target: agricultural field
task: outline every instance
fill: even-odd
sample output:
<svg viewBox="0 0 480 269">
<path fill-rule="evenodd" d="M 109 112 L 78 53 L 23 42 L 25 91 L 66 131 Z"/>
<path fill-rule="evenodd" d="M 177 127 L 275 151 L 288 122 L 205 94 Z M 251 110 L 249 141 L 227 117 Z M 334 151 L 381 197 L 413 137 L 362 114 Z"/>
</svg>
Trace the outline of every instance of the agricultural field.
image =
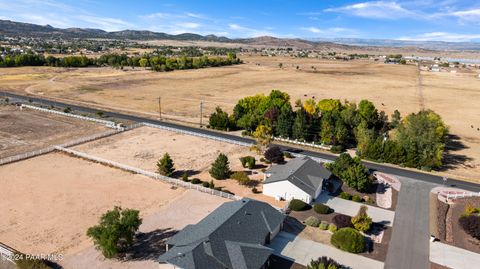
<svg viewBox="0 0 480 269">
<path fill-rule="evenodd" d="M 0 158 L 7 157 L 22 153 L 44 148 L 50 146 L 64 143 L 71 140 L 101 132 L 108 129 L 100 124 L 88 122 L 58 115 L 42 112 L 26 109 L 21 110 L 19 107 L 11 105 L 0 105 Z"/>
<path fill-rule="evenodd" d="M 61 99 L 81 104 L 120 110 L 158 118 L 159 103 L 157 98 L 161 96 L 161 108 L 163 117 L 198 124 L 200 115 L 199 102 L 203 101 L 204 122 L 217 105 L 230 112 L 239 98 L 260 93 L 267 93 L 272 89 L 278 89 L 290 93 L 292 102 L 298 99 L 314 98 L 317 100 L 325 98 L 333 98 L 358 102 L 363 99 L 369 99 L 381 110 L 385 111 L 389 116 L 396 108 L 404 115 L 424 109 L 433 109 L 443 117 L 455 139 L 449 146 L 450 151 L 447 157 L 447 166 L 443 172 L 447 175 L 476 181 L 480 180 L 480 130 L 480 115 L 476 110 L 476 101 L 480 95 L 478 74 L 474 72 L 466 73 L 432 73 L 424 71 L 419 72 L 416 65 L 390 65 L 367 60 L 337 61 L 304 58 L 251 56 L 247 55 L 239 55 L 245 64 L 233 66 L 195 70 L 176 71 L 167 73 L 136 69 L 117 70 L 110 68 L 58 69 L 46 67 L 33 67 L 2 69 L 0 75 L 0 87 L 5 90 Z"/>
<path fill-rule="evenodd" d="M 140 230 L 145 233 L 160 229 L 176 231 L 191 223 L 195 223 L 227 200 L 219 197 L 181 188 L 172 189 L 170 185 L 139 175 L 128 173 L 117 169 L 70 156 L 62 153 L 53 153 L 2 166 L 1 167 L 0 211 L 3 212 L 0 221 L 0 241 L 24 253 L 39 254 L 53 253 L 62 254 L 65 260 L 59 264 L 68 263 L 68 268 L 83 268 L 82 263 L 92 255 L 82 256 L 81 253 L 95 251 L 93 245 L 86 235 L 87 228 L 97 224 L 101 214 L 117 206 L 139 210 L 144 221 Z M 183 210 L 172 210 L 171 205 L 189 205 Z M 98 268 L 104 268 L 103 259 L 98 259 Z M 152 259 L 145 256 L 142 260 L 152 260 L 150 264 L 158 266 Z"/>
</svg>

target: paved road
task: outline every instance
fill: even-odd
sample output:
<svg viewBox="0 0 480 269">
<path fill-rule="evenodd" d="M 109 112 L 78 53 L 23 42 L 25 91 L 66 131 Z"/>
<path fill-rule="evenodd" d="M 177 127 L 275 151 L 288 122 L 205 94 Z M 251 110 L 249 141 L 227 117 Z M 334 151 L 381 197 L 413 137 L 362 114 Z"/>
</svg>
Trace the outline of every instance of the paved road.
<svg viewBox="0 0 480 269">
<path fill-rule="evenodd" d="M 429 230 L 429 191 L 437 185 L 408 178 L 400 178 L 402 184 L 400 190 L 396 210 L 392 237 L 389 246 L 385 266 L 386 269 L 424 269 L 429 268 L 429 239 L 430 235 Z"/>
<path fill-rule="evenodd" d="M 191 131 L 212 135 L 223 138 L 249 143 L 255 142 L 252 139 L 213 131 L 206 129 L 200 129 L 170 122 L 161 121 L 133 115 L 110 111 L 102 110 L 105 116 L 137 122 L 145 122 Z M 375 163 L 365 162 L 365 165 L 370 169 L 396 175 L 423 181 L 431 183 L 442 184 L 443 182 L 441 177 L 425 173 Z M 14 101 L 18 100 L 24 102 L 25 102 L 29 99 L 34 102 L 50 106 L 50 105 L 63 108 L 68 107 L 79 112 L 96 113 L 98 109 L 70 104 L 36 97 L 14 94 L 0 91 L 0 96 L 8 97 Z M 291 146 L 285 146 L 281 145 L 282 149 L 318 158 L 333 160 L 337 157 L 333 154 L 311 151 L 302 149 Z M 480 185 L 478 184 L 453 179 L 449 179 L 447 183 L 448 185 L 476 192 L 480 192 Z"/>
<path fill-rule="evenodd" d="M 384 268 L 384 264 L 379 261 L 364 257 L 360 255 L 349 253 L 330 246 L 302 238 L 292 234 L 284 232 L 280 232 L 272 241 L 272 243 L 268 246 L 274 249 L 274 254 L 294 261 L 305 266 L 313 259 L 314 260 L 322 256 L 330 257 L 340 263 L 355 269 L 380 269 Z"/>
</svg>

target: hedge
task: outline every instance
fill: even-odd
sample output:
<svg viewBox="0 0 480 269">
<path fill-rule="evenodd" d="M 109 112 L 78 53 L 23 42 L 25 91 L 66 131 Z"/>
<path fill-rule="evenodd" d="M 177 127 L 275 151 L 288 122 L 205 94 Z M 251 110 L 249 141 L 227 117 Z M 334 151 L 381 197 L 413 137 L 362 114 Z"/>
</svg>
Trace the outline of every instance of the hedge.
<svg viewBox="0 0 480 269">
<path fill-rule="evenodd" d="M 311 209 L 311 207 L 310 205 L 306 203 L 301 200 L 296 199 L 292 199 L 289 204 L 288 208 L 294 211 L 303 211 Z"/>
<path fill-rule="evenodd" d="M 352 228 L 342 228 L 338 230 L 332 235 L 331 240 L 331 244 L 340 249 L 352 253 L 362 253 L 365 249 L 365 240 L 361 233 L 356 230 Z"/>
<path fill-rule="evenodd" d="M 315 204 L 313 207 L 314 211 L 319 214 L 328 214 L 332 212 L 331 208 L 326 205 L 322 204 Z"/>
</svg>

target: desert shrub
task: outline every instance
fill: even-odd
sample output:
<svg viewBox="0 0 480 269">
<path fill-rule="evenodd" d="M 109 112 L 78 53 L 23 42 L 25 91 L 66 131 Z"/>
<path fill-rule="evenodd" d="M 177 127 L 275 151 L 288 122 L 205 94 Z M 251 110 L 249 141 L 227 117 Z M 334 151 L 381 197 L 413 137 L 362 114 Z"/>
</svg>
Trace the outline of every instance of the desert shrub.
<svg viewBox="0 0 480 269">
<path fill-rule="evenodd" d="M 296 199 L 292 199 L 289 204 L 288 208 L 294 211 L 303 211 L 308 210 L 312 207 L 310 205 L 306 203 L 301 200 Z"/>
<path fill-rule="evenodd" d="M 54 267 L 49 266 L 45 260 L 39 259 L 34 259 L 26 256 L 25 254 L 17 253 L 16 256 L 15 265 L 16 265 L 18 269 L 51 269 Z"/>
<path fill-rule="evenodd" d="M 310 264 L 307 265 L 307 269 L 339 269 L 343 268 L 343 266 L 332 259 L 328 257 L 324 256 L 323 256 L 315 260 L 311 260 Z"/>
<path fill-rule="evenodd" d="M 245 172 L 241 171 L 236 171 L 238 172 L 234 172 L 231 176 L 231 178 L 235 180 L 241 185 L 248 185 L 250 182 L 250 180 L 248 176 Z"/>
<path fill-rule="evenodd" d="M 280 163 L 284 162 L 284 156 L 281 150 L 278 146 L 272 146 L 265 151 L 264 155 L 265 159 L 273 163 Z"/>
<path fill-rule="evenodd" d="M 266 162 L 266 159 L 263 157 L 262 156 L 259 160 L 262 162 Z"/>
<path fill-rule="evenodd" d="M 333 232 L 337 231 L 337 226 L 335 224 L 331 223 L 328 225 L 328 230 L 333 233 Z"/>
<path fill-rule="evenodd" d="M 204 181 L 203 183 L 202 181 L 202 186 L 208 188 L 210 185 L 210 183 L 206 181 Z"/>
<path fill-rule="evenodd" d="M 193 178 L 195 179 L 192 179 L 191 183 L 194 184 L 199 184 L 203 182 L 198 178 Z"/>
<path fill-rule="evenodd" d="M 364 251 L 365 247 L 365 240 L 363 236 L 356 230 L 352 228 L 346 227 L 347 228 L 342 228 L 338 230 L 332 235 L 331 240 L 331 244 L 340 249 L 352 253 L 360 253 Z"/>
<path fill-rule="evenodd" d="M 185 182 L 188 182 L 189 180 L 189 176 L 187 172 L 184 172 L 182 176 L 182 180 Z"/>
<path fill-rule="evenodd" d="M 252 193 L 255 193 L 256 194 L 261 192 L 255 187 L 252 188 Z"/>
<path fill-rule="evenodd" d="M 308 226 L 314 227 L 318 227 L 320 223 L 320 220 L 317 218 L 313 216 L 311 216 L 306 219 L 305 220 L 305 224 Z"/>
<path fill-rule="evenodd" d="M 215 185 L 212 179 L 209 183 L 209 186 L 208 187 L 212 189 L 215 189 Z"/>
<path fill-rule="evenodd" d="M 349 200 L 353 197 L 351 195 L 345 192 L 341 192 L 340 194 L 340 198 L 348 200 Z"/>
<path fill-rule="evenodd" d="M 218 180 L 221 179 L 226 179 L 230 176 L 231 172 L 230 168 L 229 167 L 229 162 L 228 158 L 225 154 L 221 153 L 220 153 L 216 160 L 212 163 L 211 169 L 209 171 L 210 175 L 214 178 Z"/>
<path fill-rule="evenodd" d="M 87 231 L 87 236 L 91 237 L 97 249 L 101 250 L 103 255 L 107 258 L 111 258 L 117 255 L 117 254 L 126 250 L 132 245 L 135 234 L 142 222 L 142 220 L 139 216 L 139 210 L 123 209 L 119 207 L 116 207 L 112 210 L 108 211 L 104 214 L 102 216 L 99 224 L 89 228 Z"/>
<path fill-rule="evenodd" d="M 473 207 L 471 203 L 467 203 L 464 211 L 463 215 L 468 216 L 472 215 L 473 214 L 479 213 L 479 209 L 474 207 Z"/>
<path fill-rule="evenodd" d="M 331 208 L 326 205 L 322 204 L 315 204 L 313 207 L 314 211 L 319 214 L 328 214 L 332 212 Z"/>
<path fill-rule="evenodd" d="M 328 222 L 324 221 L 320 221 L 322 222 L 317 226 L 322 230 L 327 230 L 328 228 L 328 224 L 329 226 Z"/>
<path fill-rule="evenodd" d="M 63 112 L 66 113 L 71 113 L 71 111 L 72 111 L 70 107 L 65 107 L 67 108 L 64 108 Z"/>
<path fill-rule="evenodd" d="M 355 202 L 363 202 L 362 196 L 361 198 L 359 195 L 353 195 L 351 200 Z"/>
<path fill-rule="evenodd" d="M 242 166 L 242 167 L 252 169 L 256 168 L 255 167 L 256 161 L 254 157 L 252 156 L 243 156 L 245 157 L 241 157 L 240 159 Z"/>
<path fill-rule="evenodd" d="M 339 229 L 347 227 L 349 227 L 353 228 L 353 225 L 351 221 L 351 217 L 346 215 L 340 214 L 335 216 L 334 216 L 332 220 L 333 222 L 337 227 Z"/>
<path fill-rule="evenodd" d="M 368 231 L 371 227 L 372 223 L 372 218 L 368 216 L 367 211 L 368 208 L 365 206 L 361 206 L 356 216 L 355 216 L 351 219 L 352 223 L 354 226 L 354 228 L 360 231 L 364 232 Z"/>
<path fill-rule="evenodd" d="M 468 234 L 476 239 L 480 240 L 480 216 L 476 215 L 464 215 L 459 218 L 459 223 L 463 230 Z"/>
</svg>

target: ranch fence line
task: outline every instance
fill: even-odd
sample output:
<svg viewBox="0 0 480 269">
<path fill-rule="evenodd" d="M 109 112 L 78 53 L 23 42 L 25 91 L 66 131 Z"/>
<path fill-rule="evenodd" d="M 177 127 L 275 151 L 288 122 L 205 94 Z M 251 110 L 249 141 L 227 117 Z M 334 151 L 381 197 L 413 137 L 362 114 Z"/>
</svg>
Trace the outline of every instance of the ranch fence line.
<svg viewBox="0 0 480 269">
<path fill-rule="evenodd" d="M 316 148 L 327 150 L 331 150 L 331 146 L 321 145 L 313 143 L 309 143 L 291 139 L 279 137 L 273 137 L 273 140 L 291 144 L 306 146 Z"/>
<path fill-rule="evenodd" d="M 56 114 L 59 115 L 70 117 L 82 120 L 90 121 L 102 124 L 109 128 L 118 129 L 123 129 L 123 127 L 112 121 L 103 120 L 90 117 L 82 116 L 74 114 L 57 111 L 56 110 L 43 108 L 31 105 L 21 104 L 21 108 L 27 108 L 39 111 Z"/>
<path fill-rule="evenodd" d="M 464 192 L 462 193 L 455 193 L 451 194 L 451 193 L 444 195 L 448 200 L 453 199 L 465 198 L 474 197 L 480 197 L 480 192 Z"/>
<path fill-rule="evenodd" d="M 0 258 L 3 257 L 7 260 L 11 262 L 14 262 L 14 254 L 19 252 L 16 250 L 0 242 Z"/>
<path fill-rule="evenodd" d="M 50 147 L 45 148 L 28 152 L 0 159 L 0 165 L 2 165 L 10 163 L 19 161 L 30 158 L 49 153 L 55 150 L 55 148 L 54 146 L 50 146 Z"/>
<path fill-rule="evenodd" d="M 159 174 L 123 164 L 109 160 L 104 159 L 81 152 L 59 146 L 55 146 L 55 149 L 72 155 L 78 157 L 105 165 L 117 168 L 126 171 L 142 175 L 158 180 L 163 181 L 170 184 L 174 186 L 179 186 L 184 188 L 197 190 L 205 193 L 218 196 L 232 200 L 239 200 L 243 198 L 232 194 L 217 190 L 209 188 L 204 187 L 197 184 L 193 184 L 189 182 L 185 182 L 181 180 L 165 176 Z"/>
</svg>

